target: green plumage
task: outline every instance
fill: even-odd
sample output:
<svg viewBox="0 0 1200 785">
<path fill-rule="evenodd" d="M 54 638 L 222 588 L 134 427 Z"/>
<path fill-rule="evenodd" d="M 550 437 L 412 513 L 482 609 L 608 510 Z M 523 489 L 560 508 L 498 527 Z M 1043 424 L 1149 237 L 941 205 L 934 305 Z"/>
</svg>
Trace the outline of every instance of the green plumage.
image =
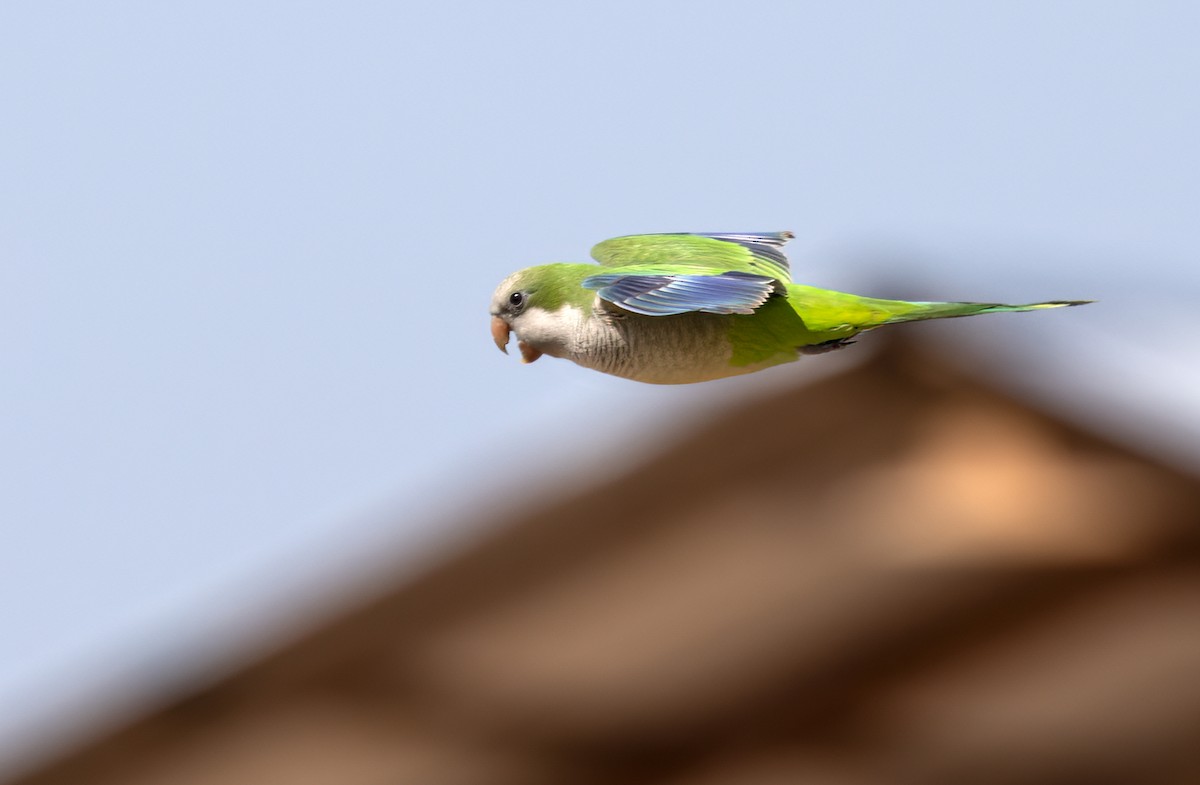
<svg viewBox="0 0 1200 785">
<path fill-rule="evenodd" d="M 595 246 L 591 254 L 601 265 L 554 264 L 528 268 L 508 277 L 496 291 L 492 301 L 493 335 L 502 349 L 511 328 L 521 340 L 522 355 L 529 363 L 543 354 L 567 358 L 587 367 L 648 382 L 684 383 L 750 372 L 794 360 L 801 355 L 837 347 L 863 331 L 910 321 L 1056 308 L 1088 301 L 1051 301 L 1019 305 L 959 302 L 913 302 L 872 298 L 792 283 L 788 262 L 781 249 L 791 237 L 790 232 L 764 234 L 691 235 L 687 234 L 639 235 L 610 239 Z"/>
<path fill-rule="evenodd" d="M 736 271 L 768 276 L 783 281 L 790 281 L 789 266 L 781 251 L 775 250 L 793 237 L 789 231 L 772 235 L 724 235 L 712 236 L 685 234 L 634 235 L 610 239 L 593 246 L 591 256 L 603 266 L 629 271 L 634 269 L 661 271 L 665 264 L 674 272 L 692 272 L 707 273 Z M 773 238 L 769 241 L 755 244 L 756 248 L 718 237 Z"/>
</svg>

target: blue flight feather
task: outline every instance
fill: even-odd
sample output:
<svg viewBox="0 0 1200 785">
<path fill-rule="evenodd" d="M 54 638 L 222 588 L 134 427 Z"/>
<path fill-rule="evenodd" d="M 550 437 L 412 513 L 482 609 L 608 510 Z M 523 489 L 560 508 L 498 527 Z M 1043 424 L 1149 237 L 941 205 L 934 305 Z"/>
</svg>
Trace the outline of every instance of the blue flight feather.
<svg viewBox="0 0 1200 785">
<path fill-rule="evenodd" d="M 696 233 L 700 236 L 735 243 L 744 247 L 754 255 L 781 266 L 785 271 L 790 269 L 789 261 L 781 249 L 787 243 L 794 238 L 794 234 L 789 231 L 765 233 Z"/>
<path fill-rule="evenodd" d="M 764 303 L 773 291 L 775 279 L 741 272 L 729 272 L 719 275 L 653 275 L 605 274 L 588 277 L 582 284 L 585 288 L 596 290 L 601 298 L 633 312 L 649 316 L 664 316 L 696 311 L 719 314 L 749 314 Z"/>
</svg>

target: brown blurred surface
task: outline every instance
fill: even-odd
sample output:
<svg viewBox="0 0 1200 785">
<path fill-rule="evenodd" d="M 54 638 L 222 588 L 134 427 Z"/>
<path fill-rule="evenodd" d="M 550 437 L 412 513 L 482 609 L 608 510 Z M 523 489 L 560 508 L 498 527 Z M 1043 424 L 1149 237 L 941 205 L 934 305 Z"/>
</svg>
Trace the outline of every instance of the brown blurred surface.
<svg viewBox="0 0 1200 785">
<path fill-rule="evenodd" d="M 236 783 L 422 783 L 427 784 L 652 783 L 694 785 L 801 783 L 1200 783 L 1200 482 L 1044 415 L 959 372 L 950 362 L 907 345 L 893 345 L 860 368 L 717 417 L 659 456 L 629 456 L 629 475 L 538 510 L 539 489 L 529 488 L 531 510 L 425 574 L 250 667 L 20 780 L 25 785 L 210 785 Z"/>
</svg>

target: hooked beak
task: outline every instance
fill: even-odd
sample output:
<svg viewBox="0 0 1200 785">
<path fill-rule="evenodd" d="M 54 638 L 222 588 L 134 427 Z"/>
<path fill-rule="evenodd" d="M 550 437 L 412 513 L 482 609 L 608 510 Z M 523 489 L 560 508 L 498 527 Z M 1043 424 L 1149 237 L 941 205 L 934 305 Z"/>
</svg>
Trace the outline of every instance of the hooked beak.
<svg viewBox="0 0 1200 785">
<path fill-rule="evenodd" d="M 491 330 L 492 336 L 498 348 L 507 355 L 507 345 L 510 335 L 510 329 L 507 323 L 500 316 L 493 316 L 491 322 Z"/>
</svg>

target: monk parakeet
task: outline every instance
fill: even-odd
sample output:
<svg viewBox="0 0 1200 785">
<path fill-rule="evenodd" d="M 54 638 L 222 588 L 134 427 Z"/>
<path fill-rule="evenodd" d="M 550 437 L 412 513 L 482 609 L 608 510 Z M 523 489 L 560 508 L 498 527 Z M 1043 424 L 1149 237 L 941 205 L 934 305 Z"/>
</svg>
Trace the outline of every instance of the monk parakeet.
<svg viewBox="0 0 1200 785">
<path fill-rule="evenodd" d="M 961 302 L 912 302 L 870 298 L 793 283 L 783 245 L 794 236 L 789 232 L 757 234 L 656 234 L 619 237 L 596 244 L 590 255 L 601 265 L 560 263 L 530 267 L 508 276 L 495 291 L 490 305 L 492 335 L 497 346 L 506 353 L 511 331 L 516 332 L 523 362 L 531 363 L 544 354 L 567 359 L 599 371 L 644 382 L 664 384 L 690 383 L 752 372 L 847 345 L 859 332 L 902 322 L 1000 312 L 1037 310 L 1080 304 L 1089 301 L 1053 301 L 1019 305 Z"/>
</svg>

